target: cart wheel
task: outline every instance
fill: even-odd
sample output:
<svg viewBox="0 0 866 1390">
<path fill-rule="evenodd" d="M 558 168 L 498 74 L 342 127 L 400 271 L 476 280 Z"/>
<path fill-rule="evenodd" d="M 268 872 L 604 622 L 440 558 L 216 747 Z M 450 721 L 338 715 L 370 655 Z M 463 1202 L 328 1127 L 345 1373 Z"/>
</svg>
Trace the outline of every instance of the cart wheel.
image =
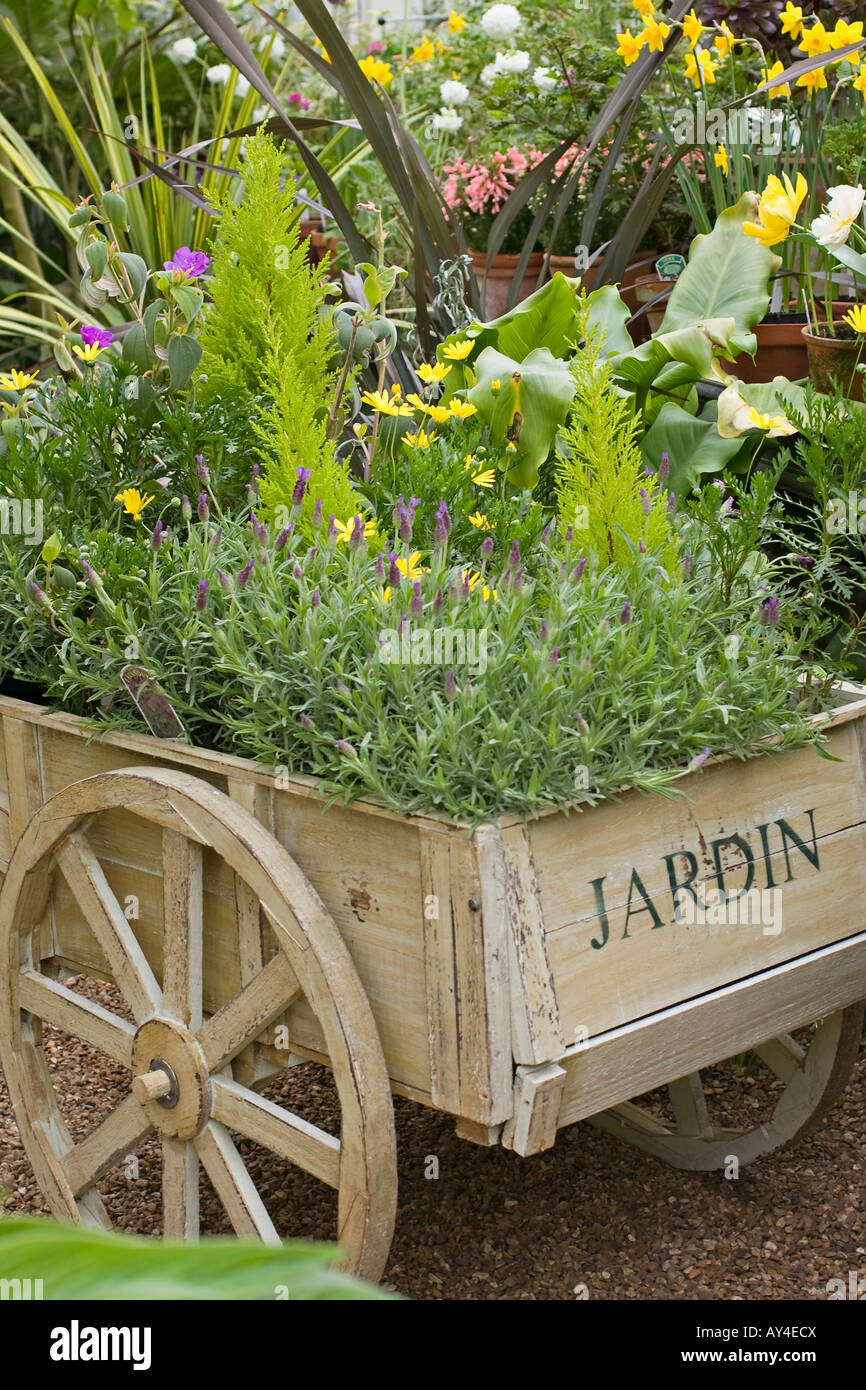
<svg viewBox="0 0 866 1390">
<path fill-rule="evenodd" d="M 590 1118 L 589 1123 L 681 1169 L 708 1170 L 725 1167 L 734 1157 L 741 1166 L 809 1133 L 832 1109 L 848 1081 L 857 1057 L 863 1022 L 863 1001 L 837 1012 L 793 1037 L 787 1034 L 768 1041 L 729 1062 L 688 1075 L 667 1085 L 668 1109 L 664 1115 L 660 1091 L 641 1099 L 641 1104 L 626 1102 Z M 744 1083 L 759 1061 L 773 1074 L 772 1097 L 761 1120 L 752 1115 L 743 1127 L 715 1125 L 710 1110 L 737 1102 L 733 1088 L 745 1089 Z"/>
<path fill-rule="evenodd" d="M 194 776 L 160 768 L 130 768 L 90 777 L 60 791 L 34 816 L 15 847 L 0 895 L 0 1054 L 27 1154 L 54 1216 L 93 1226 L 111 1226 L 96 1183 L 154 1131 L 161 1141 L 164 1235 L 195 1239 L 199 1230 L 199 1162 L 206 1171 L 237 1233 L 278 1245 L 280 1239 L 229 1131 L 237 1132 L 338 1189 L 338 1236 L 346 1270 L 375 1281 L 383 1271 L 393 1231 L 396 1203 L 396 1152 L 389 1080 L 373 1016 L 348 950 L 325 906 L 288 852 L 239 804 Z M 320 1023 L 342 1110 L 340 1140 L 232 1079 L 230 1063 L 302 994 Z M 218 853 L 261 906 L 281 948 L 232 999 L 206 1020 L 202 1013 L 202 848 Z M 121 807 L 161 825 L 164 914 L 163 979 L 159 983 L 88 841 L 86 817 Z M 65 880 L 104 955 L 134 1024 L 42 974 L 35 945 L 57 871 Z M 130 1070 L 130 1094 L 82 1142 L 74 1143 L 61 1115 L 42 1044 L 42 1021 L 90 1045 Z"/>
</svg>

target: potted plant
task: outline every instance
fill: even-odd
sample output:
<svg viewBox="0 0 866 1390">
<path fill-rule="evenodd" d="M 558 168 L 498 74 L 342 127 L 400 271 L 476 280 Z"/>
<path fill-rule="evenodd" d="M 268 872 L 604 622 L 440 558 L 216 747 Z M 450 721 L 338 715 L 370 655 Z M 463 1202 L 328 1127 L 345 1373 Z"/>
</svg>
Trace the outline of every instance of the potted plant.
<svg viewBox="0 0 866 1390">
<path fill-rule="evenodd" d="M 810 282 L 810 311 L 808 323 L 801 331 L 807 347 L 810 380 L 820 392 L 829 392 L 835 380 L 847 396 L 856 400 L 863 400 L 863 373 L 858 370 L 864 346 L 866 329 L 866 308 L 861 305 L 847 305 L 834 300 L 833 268 L 841 263 L 866 281 L 866 257 L 849 243 L 855 240 L 861 248 L 866 246 L 866 234 L 859 224 L 866 194 L 862 186 L 838 185 L 829 189 L 824 211 L 812 220 L 806 239 L 818 252 L 823 271 L 824 299 L 820 307 L 814 292 L 814 282 Z"/>
</svg>

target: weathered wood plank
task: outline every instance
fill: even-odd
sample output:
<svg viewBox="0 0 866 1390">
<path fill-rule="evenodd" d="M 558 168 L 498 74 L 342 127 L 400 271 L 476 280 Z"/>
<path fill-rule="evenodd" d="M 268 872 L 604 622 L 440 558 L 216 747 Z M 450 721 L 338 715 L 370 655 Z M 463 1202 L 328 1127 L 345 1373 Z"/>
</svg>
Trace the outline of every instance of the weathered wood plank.
<svg viewBox="0 0 866 1390">
<path fill-rule="evenodd" d="M 526 827 L 521 825 L 501 832 L 505 854 L 505 887 L 510 936 L 512 1023 L 512 1047 L 516 1062 L 533 1065 L 553 1059 L 561 1053 L 566 1045 L 562 1029 L 555 985 L 548 958 L 541 900 L 531 844 Z"/>
<path fill-rule="evenodd" d="M 514 1095 L 514 1115 L 505 1124 L 502 1134 L 502 1146 L 524 1156 L 540 1153 L 552 1147 L 555 1142 L 564 1087 L 567 1073 L 561 1066 L 552 1062 L 533 1067 L 520 1066 L 516 1069 Z"/>
</svg>

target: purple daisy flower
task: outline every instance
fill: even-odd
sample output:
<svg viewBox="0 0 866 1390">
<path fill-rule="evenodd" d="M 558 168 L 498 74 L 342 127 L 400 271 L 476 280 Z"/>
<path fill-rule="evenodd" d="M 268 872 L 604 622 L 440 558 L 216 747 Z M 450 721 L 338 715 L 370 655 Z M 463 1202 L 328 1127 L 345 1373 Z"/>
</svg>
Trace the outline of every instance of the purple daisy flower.
<svg viewBox="0 0 866 1390">
<path fill-rule="evenodd" d="M 210 265 L 210 259 L 204 252 L 192 251 L 188 246 L 182 246 L 175 252 L 172 260 L 164 262 L 165 269 L 181 276 L 188 281 L 194 279 L 205 273 Z"/>
</svg>

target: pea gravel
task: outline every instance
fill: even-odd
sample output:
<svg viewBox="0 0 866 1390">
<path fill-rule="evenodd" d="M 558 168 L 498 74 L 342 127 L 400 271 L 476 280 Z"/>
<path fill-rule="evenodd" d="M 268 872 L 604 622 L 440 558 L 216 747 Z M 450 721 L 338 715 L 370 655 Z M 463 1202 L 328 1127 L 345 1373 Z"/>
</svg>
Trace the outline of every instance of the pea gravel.
<svg viewBox="0 0 866 1390">
<path fill-rule="evenodd" d="M 400 1188 L 397 1228 L 384 1283 L 417 1300 L 623 1300 L 826 1300 L 828 1280 L 866 1273 L 866 1052 L 863 1048 L 853 1079 L 838 1106 L 810 1136 L 741 1170 L 737 1181 L 720 1175 L 679 1172 L 583 1124 L 562 1132 L 552 1151 L 526 1160 L 499 1148 L 483 1149 L 456 1138 L 453 1120 L 399 1098 L 395 1100 Z M 46 1043 L 65 1115 L 74 1137 L 82 1137 L 125 1095 L 129 1079 L 112 1061 L 46 1028 Z M 333 1239 L 336 1199 L 320 1183 L 242 1139 L 240 1148 L 281 1235 Z M 114 1170 L 99 1186 L 117 1226 L 144 1234 L 158 1232 L 161 1224 L 159 1149 L 152 1140 L 133 1161 Z M 21 1145 L 4 1080 L 0 1079 L 0 1197 L 9 1213 L 46 1210 Z M 267 1093 L 333 1132 L 338 1132 L 339 1111 L 330 1075 L 321 1067 L 305 1063 L 271 1083 Z M 214 1234 L 230 1231 L 221 1206 L 204 1176 L 202 1188 L 203 1231 Z M 735 1105 L 756 1111 L 766 1098 L 762 1076 L 739 1075 Z M 110 1007 L 117 1007 L 113 991 L 105 985 L 81 981 L 81 990 Z"/>
</svg>

